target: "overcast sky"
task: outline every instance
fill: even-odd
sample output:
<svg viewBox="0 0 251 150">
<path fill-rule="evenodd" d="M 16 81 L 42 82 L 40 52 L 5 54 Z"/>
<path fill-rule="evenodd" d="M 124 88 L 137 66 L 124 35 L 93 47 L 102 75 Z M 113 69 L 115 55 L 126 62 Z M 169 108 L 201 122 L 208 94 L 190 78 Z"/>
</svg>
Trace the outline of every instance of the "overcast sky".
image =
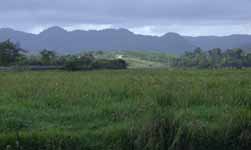
<svg viewBox="0 0 251 150">
<path fill-rule="evenodd" d="M 8 27 L 20 30 L 34 33 L 38 33 L 42 30 L 51 26 L 59 26 L 69 30 L 81 29 L 86 30 L 92 29 L 119 28 L 127 28 L 136 33 L 142 34 L 161 35 L 167 32 L 176 32 L 185 35 L 191 35 L 195 36 L 202 35 L 218 35 L 241 34 L 251 34 L 251 0 L 2 0 L 0 6 L 0 27 Z"/>
</svg>

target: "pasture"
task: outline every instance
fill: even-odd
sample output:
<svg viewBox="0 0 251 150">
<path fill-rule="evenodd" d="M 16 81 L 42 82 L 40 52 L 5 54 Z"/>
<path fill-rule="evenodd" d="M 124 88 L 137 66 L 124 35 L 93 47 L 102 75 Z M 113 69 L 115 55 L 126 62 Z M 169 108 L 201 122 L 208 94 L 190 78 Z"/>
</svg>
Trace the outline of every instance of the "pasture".
<svg viewBox="0 0 251 150">
<path fill-rule="evenodd" d="M 242 150 L 251 149 L 251 70 L 191 70 L 187 71 L 181 70 L 153 69 L 131 69 L 127 70 L 106 70 L 82 72 L 49 71 L 39 72 L 34 71 L 20 72 L 0 72 L 0 149 L 47 150 L 96 150 L 100 149 L 129 150 Z"/>
</svg>

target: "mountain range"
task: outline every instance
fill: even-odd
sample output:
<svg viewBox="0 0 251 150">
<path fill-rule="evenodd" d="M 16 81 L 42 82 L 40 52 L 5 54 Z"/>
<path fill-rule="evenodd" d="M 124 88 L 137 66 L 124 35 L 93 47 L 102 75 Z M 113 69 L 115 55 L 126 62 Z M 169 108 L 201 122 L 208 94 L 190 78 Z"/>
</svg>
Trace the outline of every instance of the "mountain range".
<svg viewBox="0 0 251 150">
<path fill-rule="evenodd" d="M 100 50 L 104 51 L 109 50 L 140 50 L 144 51 L 151 50 L 166 52 L 170 54 L 180 54 L 186 51 L 190 51 L 198 47 L 207 50 L 214 48 L 228 49 L 229 48 L 242 48 L 245 50 L 251 51 L 251 35 L 242 35 L 218 36 L 200 36 L 196 37 L 188 36 L 183 36 L 176 33 L 168 33 L 162 36 L 157 36 L 141 35 L 133 33 L 126 29 L 107 29 L 98 31 L 94 30 L 84 31 L 83 30 L 67 31 L 62 28 L 58 27 L 52 27 L 45 30 L 38 34 L 33 34 L 15 30 L 8 28 L 0 28 L 0 41 L 4 41 L 10 39 L 11 41 L 20 43 L 22 48 L 26 49 L 32 53 L 36 53 L 43 49 L 53 50 L 59 53 L 76 53 L 84 51 L 96 51 Z"/>
</svg>

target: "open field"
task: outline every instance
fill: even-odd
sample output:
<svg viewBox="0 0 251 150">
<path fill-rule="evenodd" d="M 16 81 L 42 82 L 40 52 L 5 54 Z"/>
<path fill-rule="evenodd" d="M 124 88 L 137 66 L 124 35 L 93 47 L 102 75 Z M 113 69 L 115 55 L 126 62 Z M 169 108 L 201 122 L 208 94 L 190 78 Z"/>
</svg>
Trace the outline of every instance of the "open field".
<svg viewBox="0 0 251 150">
<path fill-rule="evenodd" d="M 101 54 L 97 54 L 94 56 L 100 59 L 121 59 L 125 60 L 128 64 L 128 67 L 131 68 L 168 68 L 170 64 L 169 61 L 170 58 L 172 58 L 174 57 L 164 52 L 148 51 L 106 51 Z"/>
<path fill-rule="evenodd" d="M 160 69 L 133 69 L 131 70 L 105 71 L 75 72 L 52 71 L 40 72 L 0 72 L 0 149 L 47 150 L 97 150 L 101 149 L 128 150 L 241 150 L 251 149 L 251 70 L 193 70 L 187 71 Z"/>
</svg>

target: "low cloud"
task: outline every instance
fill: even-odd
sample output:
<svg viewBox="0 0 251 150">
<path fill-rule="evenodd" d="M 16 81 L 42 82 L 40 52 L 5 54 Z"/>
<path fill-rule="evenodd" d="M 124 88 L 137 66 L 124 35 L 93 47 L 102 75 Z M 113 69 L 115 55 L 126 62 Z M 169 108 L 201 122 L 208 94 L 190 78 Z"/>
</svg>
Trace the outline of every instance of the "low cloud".
<svg viewBox="0 0 251 150">
<path fill-rule="evenodd" d="M 1 2 L 0 9 L 0 27 L 12 27 L 16 29 L 31 32 L 38 32 L 49 26 L 60 26 L 69 30 L 80 29 L 100 29 L 114 27 L 128 28 L 137 33 L 152 34 L 158 35 L 173 30 L 182 34 L 191 34 L 196 35 L 200 33 L 203 34 L 219 34 L 250 33 L 250 29 L 244 29 L 249 27 L 251 15 L 251 1 L 249 0 L 197 0 L 114 0 L 44 0 L 10 0 Z"/>
</svg>

